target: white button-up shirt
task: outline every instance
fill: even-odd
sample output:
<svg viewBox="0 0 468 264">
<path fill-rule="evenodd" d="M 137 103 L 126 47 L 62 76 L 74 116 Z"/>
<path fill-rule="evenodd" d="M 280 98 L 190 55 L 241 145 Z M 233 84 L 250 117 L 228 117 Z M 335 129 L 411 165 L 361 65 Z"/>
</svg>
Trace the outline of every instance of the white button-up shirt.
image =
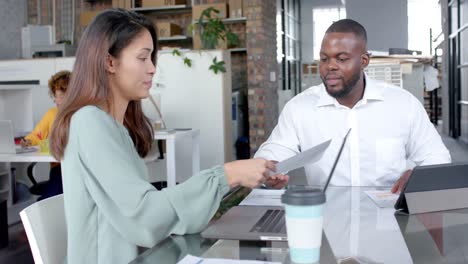
<svg viewBox="0 0 468 264">
<path fill-rule="evenodd" d="M 338 101 L 327 93 L 323 84 L 312 87 L 291 99 L 285 106 L 281 114 L 277 125 L 267 141 L 261 145 L 255 156 L 273 160 L 281 161 L 319 144 L 329 139 L 334 139 L 321 159 L 316 163 L 305 166 L 308 183 L 312 185 L 320 185 L 324 184 L 336 157 L 345 134 L 349 128 L 352 128 L 331 181 L 331 185 L 342 186 L 392 186 L 395 182 L 407 168 L 407 161 L 411 161 L 418 165 L 450 163 L 451 159 L 450 155 L 433 125 L 429 121 L 426 111 L 418 100 L 404 89 L 382 82 L 366 78 L 366 85 L 363 98 L 351 109 L 338 103 Z"/>
</svg>

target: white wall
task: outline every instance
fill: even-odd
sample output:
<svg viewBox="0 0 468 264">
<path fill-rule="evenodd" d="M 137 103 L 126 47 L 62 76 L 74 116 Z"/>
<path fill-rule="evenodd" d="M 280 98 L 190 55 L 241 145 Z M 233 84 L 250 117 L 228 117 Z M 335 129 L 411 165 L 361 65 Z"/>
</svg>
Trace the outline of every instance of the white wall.
<svg viewBox="0 0 468 264">
<path fill-rule="evenodd" d="M 50 107 L 54 106 L 52 99 L 48 96 L 48 80 L 52 75 L 61 70 L 71 70 L 74 62 L 74 58 L 57 58 L 55 59 L 14 60 L 8 60 L 0 61 L 0 81 L 38 81 L 40 85 L 29 85 L 27 90 L 25 86 L 11 85 L 0 85 L 0 94 L 2 106 L 0 119 L 8 119 L 12 120 L 15 127 L 15 131 L 21 133 L 27 131 L 31 131 L 34 127 L 41 119 L 43 115 Z"/>
</svg>

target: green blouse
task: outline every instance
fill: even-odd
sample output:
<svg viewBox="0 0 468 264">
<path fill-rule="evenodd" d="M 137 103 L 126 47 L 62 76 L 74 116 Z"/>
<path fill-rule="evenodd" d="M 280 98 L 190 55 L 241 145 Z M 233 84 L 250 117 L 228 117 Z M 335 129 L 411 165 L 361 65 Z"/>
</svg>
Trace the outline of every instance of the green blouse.
<svg viewBox="0 0 468 264">
<path fill-rule="evenodd" d="M 87 106 L 82 108 L 72 116 L 68 142 L 62 163 L 65 211 L 67 226 L 68 245 L 66 263 L 127 263 L 137 257 L 137 247 L 151 247 L 171 234 L 197 233 L 203 229 L 216 211 L 222 198 L 229 190 L 223 167 L 219 166 L 199 172 L 180 185 L 158 191 L 148 182 L 147 169 L 144 162 L 139 156 L 126 128 L 105 112 L 94 106 Z"/>
</svg>

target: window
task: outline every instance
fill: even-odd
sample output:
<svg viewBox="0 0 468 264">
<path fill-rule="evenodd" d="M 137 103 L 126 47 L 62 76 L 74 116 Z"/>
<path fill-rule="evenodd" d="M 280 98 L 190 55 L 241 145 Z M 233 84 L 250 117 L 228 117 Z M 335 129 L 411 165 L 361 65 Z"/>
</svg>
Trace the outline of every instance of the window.
<svg viewBox="0 0 468 264">
<path fill-rule="evenodd" d="M 312 12 L 313 12 L 313 41 L 314 45 L 313 49 L 314 53 L 314 59 L 319 60 L 319 55 L 320 51 L 321 43 L 326 31 L 331 24 L 336 21 L 346 18 L 346 11 L 344 6 L 335 6 L 331 7 L 326 7 L 314 8 Z"/>
<path fill-rule="evenodd" d="M 300 44 L 300 0 L 278 0 L 277 3 L 278 8 L 277 17 L 277 59 L 280 69 L 280 88 L 283 90 L 292 90 L 297 94 L 300 90 L 301 77 L 300 68 L 301 63 Z"/>
<path fill-rule="evenodd" d="M 437 37 L 441 32 L 441 12 L 439 4 L 439 0 L 408 0 L 408 48 L 411 50 L 415 50 L 422 51 L 423 55 L 431 55 L 431 35 L 430 31 L 432 28 L 432 38 Z"/>
</svg>

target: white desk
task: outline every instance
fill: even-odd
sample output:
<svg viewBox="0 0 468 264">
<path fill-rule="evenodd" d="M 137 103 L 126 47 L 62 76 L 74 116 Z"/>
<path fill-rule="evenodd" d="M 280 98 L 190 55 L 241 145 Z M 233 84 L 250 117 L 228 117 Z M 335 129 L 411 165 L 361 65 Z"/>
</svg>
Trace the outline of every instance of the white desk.
<svg viewBox="0 0 468 264">
<path fill-rule="evenodd" d="M 192 139 L 192 175 L 198 173 L 200 169 L 199 129 L 192 129 L 190 130 L 177 131 L 170 133 L 155 133 L 155 140 L 166 140 L 166 153 L 167 175 L 167 182 L 168 186 L 176 186 L 176 142 L 184 137 L 188 137 Z M 11 186 L 11 168 L 10 163 L 13 162 L 23 163 L 40 162 L 58 162 L 50 155 L 37 152 L 29 152 L 31 153 L 13 154 L 0 154 L 0 162 L 4 162 L 6 164 L 5 171 L 8 176 L 8 186 Z M 158 158 L 153 156 L 145 158 L 145 162 L 150 162 Z M 8 203 L 11 207 L 13 199 L 12 194 L 10 191 L 9 195 Z M 0 190 L 1 193 L 4 190 Z"/>
<path fill-rule="evenodd" d="M 8 192 L 7 197 L 7 202 L 9 209 L 10 213 L 8 213 L 8 221 L 9 225 L 16 223 L 20 221 L 19 216 L 19 212 L 31 204 L 35 202 L 35 198 L 13 204 L 13 192 L 9 190 L 11 189 L 12 184 L 16 184 L 15 179 L 11 173 L 11 162 L 21 163 L 44 162 L 56 162 L 55 158 L 48 154 L 41 153 L 37 152 L 33 152 L 17 154 L 0 154 L 0 162 L 4 164 L 3 168 L 6 173 L 2 173 L 1 177 L 5 177 L 4 179 L 0 179 L 0 183 L 4 182 L 3 186 L 7 186 L 7 190 L 0 190 L 0 195 L 4 196 L 6 192 Z"/>
<path fill-rule="evenodd" d="M 0 154 L 0 162 L 57 162 L 56 159 L 51 156 L 52 155 L 36 152 L 28 152 L 30 153 L 14 154 Z"/>
<path fill-rule="evenodd" d="M 166 140 L 166 153 L 167 175 L 167 187 L 176 186 L 176 141 L 186 137 L 192 138 L 192 175 L 198 173 L 200 170 L 200 154 L 199 137 L 200 133 L 198 129 L 192 129 L 190 130 L 177 131 L 170 133 L 159 133 L 155 130 L 155 140 Z M 145 159 L 146 162 L 154 160 L 154 158 Z"/>
</svg>

